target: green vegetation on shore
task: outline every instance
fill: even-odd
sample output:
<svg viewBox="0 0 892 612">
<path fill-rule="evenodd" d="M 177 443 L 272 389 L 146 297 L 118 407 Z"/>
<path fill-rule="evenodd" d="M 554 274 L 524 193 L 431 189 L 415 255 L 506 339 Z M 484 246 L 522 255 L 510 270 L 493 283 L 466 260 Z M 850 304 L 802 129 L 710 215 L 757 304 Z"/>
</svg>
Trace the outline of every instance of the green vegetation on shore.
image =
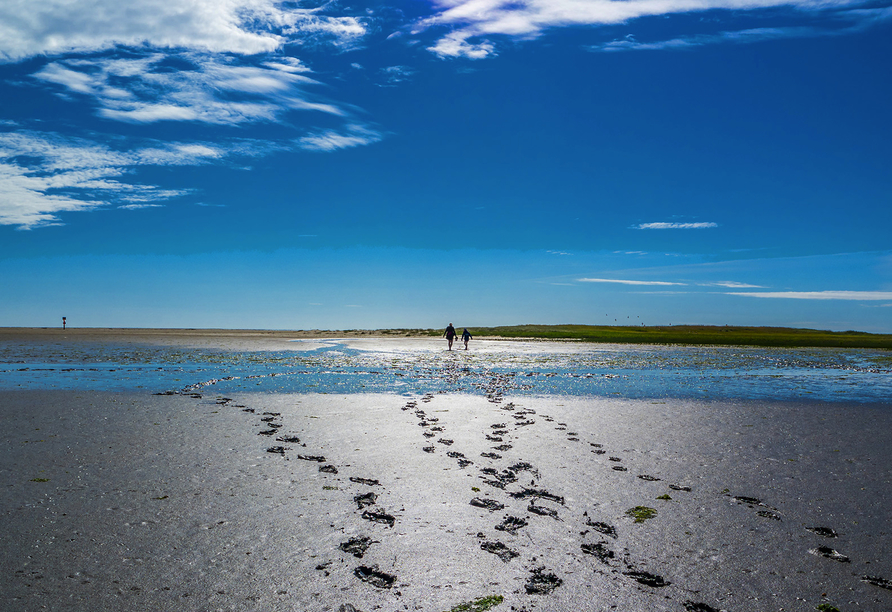
<svg viewBox="0 0 892 612">
<path fill-rule="evenodd" d="M 827 347 L 892 349 L 892 334 L 876 334 L 852 331 L 841 332 L 777 327 L 708 326 L 687 325 L 646 327 L 642 326 L 547 325 L 519 325 L 513 326 L 467 328 L 476 337 L 526 338 L 535 339 L 568 340 L 609 343 L 672 344 L 707 345 L 738 345 L 776 347 Z M 428 330 L 427 335 L 435 336 L 444 334 L 442 330 Z"/>
</svg>

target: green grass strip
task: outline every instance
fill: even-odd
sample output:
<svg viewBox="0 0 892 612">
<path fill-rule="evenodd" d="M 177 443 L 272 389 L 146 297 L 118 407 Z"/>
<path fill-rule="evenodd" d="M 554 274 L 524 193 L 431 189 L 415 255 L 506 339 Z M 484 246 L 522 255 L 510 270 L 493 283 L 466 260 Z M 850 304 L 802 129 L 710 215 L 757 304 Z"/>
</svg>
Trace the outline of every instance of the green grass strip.
<svg viewBox="0 0 892 612">
<path fill-rule="evenodd" d="M 449 612 L 483 612 L 492 608 L 502 603 L 504 598 L 500 595 L 492 595 L 490 596 L 482 597 L 470 602 L 460 604 L 452 608 Z"/>
</svg>

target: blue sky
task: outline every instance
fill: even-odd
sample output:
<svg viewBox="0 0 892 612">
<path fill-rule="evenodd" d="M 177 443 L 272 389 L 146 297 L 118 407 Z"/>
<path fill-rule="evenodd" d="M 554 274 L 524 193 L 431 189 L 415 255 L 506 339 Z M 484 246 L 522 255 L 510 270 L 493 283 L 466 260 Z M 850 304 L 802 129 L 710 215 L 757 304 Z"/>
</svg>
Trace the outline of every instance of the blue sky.
<svg viewBox="0 0 892 612">
<path fill-rule="evenodd" d="M 886 2 L 738 0 L 457 0 L 380 3 L 310 3 L 269 0 L 96 0 L 89 2 L 0 3 L 0 326 L 54 326 L 66 315 L 73 326 L 335 329 L 536 323 L 585 323 L 778 325 L 892 333 L 892 77 L 892 4 Z"/>
</svg>

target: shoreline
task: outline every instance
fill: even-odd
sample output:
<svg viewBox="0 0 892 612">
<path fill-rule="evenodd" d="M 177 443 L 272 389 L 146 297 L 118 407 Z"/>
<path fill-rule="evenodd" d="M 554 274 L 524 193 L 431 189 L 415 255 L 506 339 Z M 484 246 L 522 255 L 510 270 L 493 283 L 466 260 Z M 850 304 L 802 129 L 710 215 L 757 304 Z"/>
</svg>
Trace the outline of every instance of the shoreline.
<svg viewBox="0 0 892 612">
<path fill-rule="evenodd" d="M 892 350 L 892 335 L 860 332 L 835 332 L 805 329 L 732 326 L 700 326 L 686 325 L 643 328 L 623 326 L 571 326 L 553 325 L 468 328 L 474 333 L 474 340 L 567 343 L 577 343 L 587 345 L 625 345 L 731 347 L 861 349 L 883 351 Z M 172 329 L 150 328 L 58 328 L 54 327 L 26 328 L 0 327 L 0 340 L 22 341 L 49 338 L 75 338 L 95 341 L 110 340 L 133 342 L 189 344 L 195 346 L 218 346 L 222 340 L 245 343 L 276 343 L 291 340 L 373 339 L 431 339 L 441 337 L 436 330 L 424 329 L 328 330 L 239 330 L 194 328 Z"/>
<path fill-rule="evenodd" d="M 892 591 L 860 580 L 867 575 L 891 579 L 887 517 L 890 464 L 885 437 L 892 415 L 884 406 L 855 405 L 845 410 L 825 404 L 555 397 L 492 397 L 446 394 L 406 397 L 397 395 L 217 394 L 166 396 L 77 391 L 0 391 L 1 438 L 9 450 L 2 460 L 5 545 L 1 561 L 8 609 L 133 610 L 246 610 L 337 609 L 347 603 L 362 611 L 413 608 L 442 611 L 486 597 L 504 597 L 494 610 L 565 610 L 569 609 L 686 610 L 809 609 L 825 602 L 847 612 L 892 607 Z M 638 524 L 625 513 L 639 506 L 654 508 L 657 515 Z M 342 544 L 369 537 L 362 559 L 341 549 Z M 496 529 L 509 515 L 527 523 L 513 531 Z M 493 511 L 470 504 L 475 499 L 505 505 Z M 367 513 L 393 517 L 393 526 L 363 517 Z M 832 528 L 837 537 L 827 538 L 807 529 Z M 839 552 L 848 562 L 821 555 L 822 548 Z"/>
</svg>

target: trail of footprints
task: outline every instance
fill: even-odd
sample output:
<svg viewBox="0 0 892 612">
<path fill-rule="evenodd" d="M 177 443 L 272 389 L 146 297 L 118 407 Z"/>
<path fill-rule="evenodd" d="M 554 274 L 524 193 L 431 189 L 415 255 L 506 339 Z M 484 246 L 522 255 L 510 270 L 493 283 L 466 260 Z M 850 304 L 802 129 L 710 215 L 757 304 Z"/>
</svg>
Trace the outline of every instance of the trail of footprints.
<svg viewBox="0 0 892 612">
<path fill-rule="evenodd" d="M 526 506 L 527 517 L 504 514 L 494 527 L 495 531 L 514 537 L 534 520 L 564 521 L 564 498 L 537 485 L 539 471 L 527 461 L 508 461 L 503 454 L 513 449 L 512 433 L 537 423 L 535 417 L 550 424 L 555 420 L 509 402 L 496 408 L 504 417 L 481 433 L 494 452 L 484 451 L 478 460 L 452 448 L 454 441 L 445 437 L 445 429 L 436 417 L 429 416 L 416 400 L 410 400 L 400 409 L 414 412 L 423 437 L 431 443 L 421 448 L 426 454 L 443 451 L 463 469 L 473 466 L 479 471 L 480 482 L 499 493 L 501 500 L 479 493 L 469 500 L 470 505 L 492 513 L 508 509 Z M 619 557 L 610 542 L 618 538 L 617 527 L 606 522 L 593 520 L 585 510 L 579 520 L 584 529 L 578 532 L 580 552 L 593 558 L 593 571 L 603 574 L 607 571 L 655 590 L 673 583 L 660 575 L 636 568 L 627 549 Z M 396 524 L 396 517 L 376 505 L 381 482 L 372 478 L 349 476 L 349 481 L 365 489 L 352 498 L 362 519 L 390 529 Z M 262 412 L 258 435 L 270 437 L 280 444 L 268 446 L 267 452 L 283 456 L 297 445 L 306 448 L 297 436 L 279 432 L 283 426 L 280 412 Z M 560 587 L 563 580 L 552 571 L 536 563 L 535 557 L 528 560 L 529 575 L 524 585 L 525 594 L 546 595 Z M 398 577 L 383 571 L 376 566 L 359 565 L 352 571 L 356 578 L 378 589 L 391 589 Z M 480 550 L 494 555 L 506 564 L 522 555 L 497 538 L 493 539 L 480 532 L 475 536 Z M 736 495 L 726 491 L 722 494 L 739 505 L 747 507 L 763 518 L 779 522 L 783 520 L 778 510 L 753 497 Z M 379 542 L 366 535 L 351 537 L 337 546 L 344 553 L 361 560 L 370 547 Z M 318 471 L 323 474 L 339 474 L 338 468 L 321 456 L 298 451 L 297 459 L 319 464 Z M 812 554 L 841 563 L 850 563 L 849 557 L 826 544 L 808 550 Z M 686 612 L 720 612 L 707 603 L 685 600 L 680 603 Z M 876 576 L 864 575 L 859 580 L 880 588 L 892 590 L 892 581 Z M 819 538 L 836 539 L 839 535 L 832 528 L 816 526 L 805 528 Z M 569 442 L 580 442 L 579 433 L 568 431 L 567 423 L 557 423 L 555 430 L 564 432 Z M 607 465 L 614 471 L 627 472 L 621 457 L 609 456 Z M 485 395 L 492 404 L 500 405 L 504 396 L 496 388 Z M 589 442 L 590 451 L 596 455 L 608 454 L 601 443 Z M 668 483 L 669 489 L 679 492 L 692 492 L 689 486 Z M 636 478 L 648 482 L 660 481 L 660 477 L 640 473 Z M 422 404 L 429 404 L 435 396 L 429 393 L 419 398 Z M 232 398 L 219 397 L 215 402 L 219 405 L 230 405 Z M 232 403 L 247 414 L 255 414 L 255 409 Z M 501 468 L 492 464 L 502 460 L 511 465 Z M 316 570 L 327 570 L 329 562 L 317 566 Z M 201 394 L 191 393 L 191 397 L 201 399 Z M 345 609 L 356 610 L 348 604 Z"/>
</svg>

